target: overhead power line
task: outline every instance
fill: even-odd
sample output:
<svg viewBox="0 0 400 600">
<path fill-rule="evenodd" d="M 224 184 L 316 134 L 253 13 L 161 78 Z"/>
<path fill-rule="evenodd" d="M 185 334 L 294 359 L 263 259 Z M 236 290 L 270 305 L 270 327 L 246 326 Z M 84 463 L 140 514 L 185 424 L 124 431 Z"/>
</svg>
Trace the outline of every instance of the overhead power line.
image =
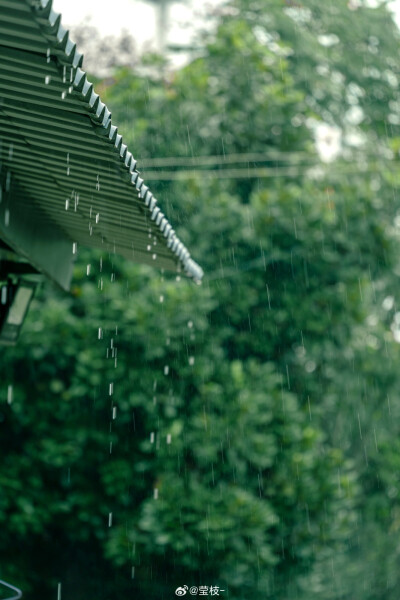
<svg viewBox="0 0 400 600">
<path fill-rule="evenodd" d="M 276 150 L 272 150 L 268 152 L 258 153 L 240 153 L 219 155 L 215 155 L 184 157 L 163 157 L 142 159 L 139 164 L 143 169 L 147 168 L 167 166 L 182 166 L 213 165 L 252 162 L 266 162 L 266 161 L 302 159 L 305 157 L 310 158 L 310 153 L 305 151 L 293 152 L 280 152 Z"/>
<path fill-rule="evenodd" d="M 319 168 L 326 170 L 328 167 L 330 172 L 340 170 L 341 173 L 357 173 L 369 171 L 378 171 L 381 173 L 394 173 L 386 166 L 383 170 L 382 165 L 369 163 L 357 166 L 352 163 L 345 165 L 332 163 L 328 164 L 314 163 L 310 164 L 276 167 L 255 167 L 231 169 L 210 169 L 204 170 L 200 169 L 168 171 L 146 171 L 142 174 L 147 181 L 166 181 L 185 180 L 197 178 L 210 179 L 244 179 L 261 178 L 284 177 L 294 177 L 304 174 L 305 169 Z"/>
</svg>

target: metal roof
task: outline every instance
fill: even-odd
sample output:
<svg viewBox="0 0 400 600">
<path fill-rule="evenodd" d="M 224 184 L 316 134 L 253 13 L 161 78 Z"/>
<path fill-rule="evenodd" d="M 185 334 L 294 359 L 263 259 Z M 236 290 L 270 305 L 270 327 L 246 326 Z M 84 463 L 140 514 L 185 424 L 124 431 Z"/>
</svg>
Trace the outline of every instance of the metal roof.
<svg viewBox="0 0 400 600">
<path fill-rule="evenodd" d="M 181 270 L 198 281 L 203 275 L 202 269 L 195 263 L 158 206 L 157 201 L 143 181 L 137 169 L 137 162 L 127 148 L 111 119 L 111 113 L 95 92 L 82 69 L 82 56 L 61 24 L 61 16 L 53 11 L 51 0 L 0 0 L 0 238 L 67 290 L 69 286 L 74 259 L 80 245 L 95 247 L 120 254 L 136 262 L 145 263 L 169 270 Z"/>
</svg>

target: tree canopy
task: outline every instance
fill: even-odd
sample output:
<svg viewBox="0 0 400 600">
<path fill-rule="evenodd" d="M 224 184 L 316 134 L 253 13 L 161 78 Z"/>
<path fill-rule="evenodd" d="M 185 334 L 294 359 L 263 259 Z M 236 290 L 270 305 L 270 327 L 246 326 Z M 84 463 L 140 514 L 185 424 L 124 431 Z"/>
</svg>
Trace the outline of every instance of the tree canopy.
<svg viewBox="0 0 400 600">
<path fill-rule="evenodd" d="M 323 6 L 315 0 L 294 3 L 277 0 L 233 0 L 222 9 L 215 34 L 203 41 L 199 55 L 177 73 L 159 74 L 156 63 L 147 75 L 126 67 L 116 68 L 113 80 L 97 83 L 130 147 L 144 163 L 143 173 L 206 275 L 201 287 L 174 275 L 130 264 L 114 255 L 81 251 L 70 297 L 45 285 L 34 303 L 18 346 L 3 352 L 0 375 L 2 381 L 0 499 L 2 576 L 33 594 L 52 599 L 59 581 L 66 599 L 113 598 L 120 593 L 170 599 L 178 586 L 219 586 L 228 598 L 395 600 L 398 586 L 398 442 L 400 407 L 398 370 L 400 314 L 397 310 L 399 262 L 396 168 L 399 145 L 397 44 L 400 36 L 384 3 L 375 8 L 342 0 Z M 335 161 L 318 154 L 315 139 L 323 123 L 339 131 L 342 143 Z"/>
</svg>

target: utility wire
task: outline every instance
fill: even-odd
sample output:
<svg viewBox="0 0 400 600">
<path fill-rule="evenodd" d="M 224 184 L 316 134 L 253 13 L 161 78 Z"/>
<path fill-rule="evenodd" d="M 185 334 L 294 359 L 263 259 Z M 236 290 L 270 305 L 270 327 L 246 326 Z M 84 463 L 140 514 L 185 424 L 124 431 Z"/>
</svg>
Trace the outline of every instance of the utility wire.
<svg viewBox="0 0 400 600">
<path fill-rule="evenodd" d="M 304 157 L 310 158 L 310 153 L 305 151 L 297 152 L 282 152 L 272 149 L 268 152 L 256 153 L 240 153 L 217 155 L 210 155 L 186 157 L 169 157 L 147 158 L 140 160 L 141 167 L 182 166 L 208 165 L 237 163 L 246 162 L 261 162 L 288 159 L 300 159 Z"/>
<path fill-rule="evenodd" d="M 369 163 L 357 166 L 351 163 L 345 165 L 334 163 L 314 163 L 310 164 L 276 167 L 255 167 L 231 169 L 193 170 L 161 171 L 143 171 L 143 178 L 148 181 L 165 181 L 184 180 L 196 178 L 219 179 L 244 179 L 261 178 L 284 177 L 295 177 L 301 175 L 305 169 L 319 168 L 324 169 L 329 168 L 329 171 L 338 171 L 349 174 L 354 173 L 377 171 L 381 173 L 391 173 L 395 172 L 387 168 L 383 169 L 382 166 L 376 163 Z"/>
<path fill-rule="evenodd" d="M 140 160 L 140 166 L 144 169 L 167 166 L 175 167 L 182 166 L 193 166 L 222 165 L 235 163 L 236 164 L 252 162 L 270 162 L 279 161 L 286 162 L 290 161 L 297 162 L 301 162 L 305 159 L 318 159 L 318 153 L 313 154 L 307 151 L 289 152 L 281 152 L 274 148 L 267 152 L 257 153 L 238 153 L 218 155 L 189 156 L 145 158 Z M 376 151 L 370 155 L 376 159 Z M 364 151 L 363 156 L 367 155 Z"/>
</svg>

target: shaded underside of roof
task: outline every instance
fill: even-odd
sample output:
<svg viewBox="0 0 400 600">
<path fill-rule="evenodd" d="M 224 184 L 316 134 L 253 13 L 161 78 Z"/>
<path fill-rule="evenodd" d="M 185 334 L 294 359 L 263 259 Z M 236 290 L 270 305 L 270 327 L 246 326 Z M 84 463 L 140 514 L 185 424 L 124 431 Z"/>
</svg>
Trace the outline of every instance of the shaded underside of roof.
<svg viewBox="0 0 400 600">
<path fill-rule="evenodd" d="M 111 120 L 111 113 L 96 94 L 81 68 L 82 58 L 51 6 L 51 0 L 0 0 L 0 237 L 25 256 L 24 240 L 29 238 L 29 259 L 40 268 L 44 245 L 47 262 L 43 270 L 64 287 L 68 287 L 74 257 L 81 245 L 95 247 L 120 254 L 136 262 L 145 263 L 169 270 L 181 270 L 198 281 L 202 278 L 202 270 L 192 259 L 157 205 L 156 200 L 141 178 L 136 168 L 136 161 L 123 142 Z"/>
</svg>

